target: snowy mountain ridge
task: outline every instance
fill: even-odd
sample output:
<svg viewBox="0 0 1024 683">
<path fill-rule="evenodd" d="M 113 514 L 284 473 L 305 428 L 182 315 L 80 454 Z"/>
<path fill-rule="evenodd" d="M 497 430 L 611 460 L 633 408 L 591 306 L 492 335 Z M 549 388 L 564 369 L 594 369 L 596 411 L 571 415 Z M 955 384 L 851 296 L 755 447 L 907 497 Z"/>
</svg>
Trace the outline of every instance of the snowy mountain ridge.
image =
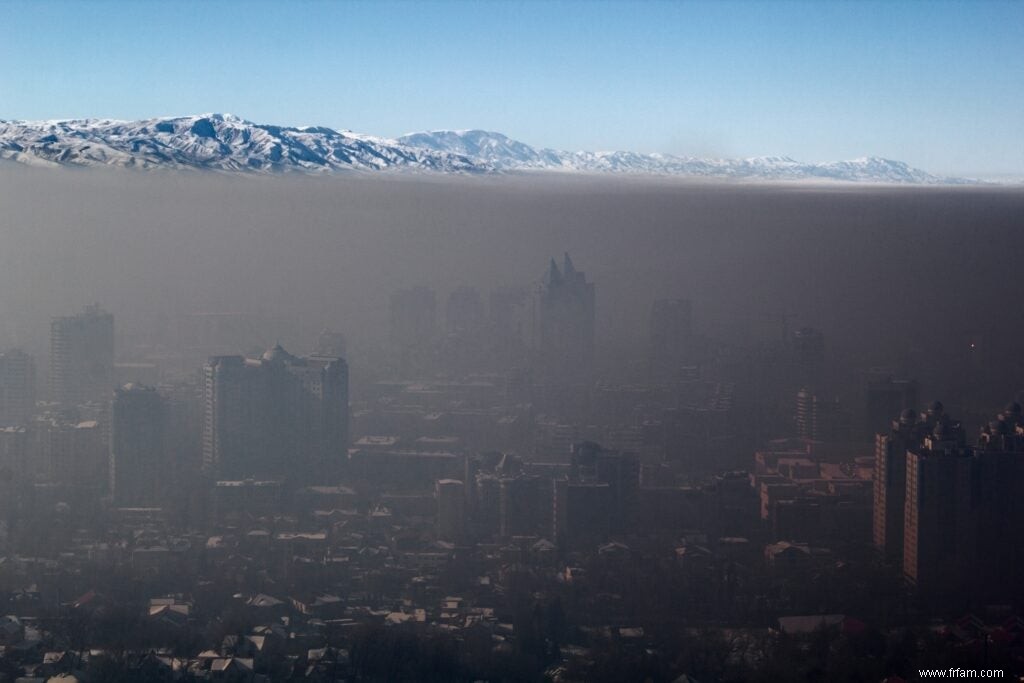
<svg viewBox="0 0 1024 683">
<path fill-rule="evenodd" d="M 969 181 L 939 177 L 911 167 L 903 162 L 873 157 L 867 157 L 846 161 L 818 163 L 803 163 L 788 157 L 758 157 L 743 159 L 709 159 L 661 154 L 643 154 L 625 151 L 595 152 L 571 152 L 549 149 L 536 149 L 501 134 L 479 130 L 449 131 L 445 130 L 410 134 L 397 139 L 400 143 L 436 151 L 446 151 L 484 160 L 499 170 L 548 170 L 602 173 L 625 173 L 775 180 L 807 180 L 812 179 L 866 182 L 928 184 L 961 183 Z"/>
<path fill-rule="evenodd" d="M 827 163 L 802 163 L 788 157 L 762 157 L 746 159 L 708 159 L 623 151 L 597 152 L 538 149 L 499 133 L 477 130 L 421 132 L 392 139 L 316 126 L 294 127 L 259 124 L 228 114 L 203 114 L 183 117 L 160 117 L 136 121 L 85 119 L 38 121 L 0 121 L 0 158 L 28 164 L 80 166 L 113 166 L 148 169 L 167 168 L 257 173 L 280 172 L 324 173 L 386 171 L 465 174 L 551 171 L 569 173 L 632 174 L 761 180 L 824 180 L 879 183 L 934 184 L 971 182 L 934 176 L 901 162 L 872 157 Z"/>
<path fill-rule="evenodd" d="M 207 114 L 187 117 L 166 117 L 135 121 L 88 119 L 30 122 L 16 121 L 0 122 L 0 157 L 28 163 L 86 166 L 115 166 L 145 168 L 200 168 L 224 171 L 266 172 L 273 171 L 328 172 L 333 171 L 373 171 L 403 168 L 445 172 L 472 172 L 480 170 L 477 161 L 456 155 L 404 146 L 383 139 L 320 127 L 302 128 L 256 124 L 229 114 Z"/>
</svg>

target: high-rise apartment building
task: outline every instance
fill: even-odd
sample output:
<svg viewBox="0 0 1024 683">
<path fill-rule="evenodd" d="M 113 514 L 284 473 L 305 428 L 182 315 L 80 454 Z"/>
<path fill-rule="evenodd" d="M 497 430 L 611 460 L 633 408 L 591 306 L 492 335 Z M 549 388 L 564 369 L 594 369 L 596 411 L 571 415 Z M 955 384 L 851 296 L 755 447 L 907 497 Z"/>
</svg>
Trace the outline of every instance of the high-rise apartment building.
<svg viewBox="0 0 1024 683">
<path fill-rule="evenodd" d="M 1020 569 L 1024 564 L 1024 419 L 1020 403 L 1013 402 L 1003 412 L 983 428 L 975 451 L 976 471 L 973 489 L 976 493 L 978 557 L 980 563 L 975 574 L 979 586 L 984 587 L 983 597 L 987 600 L 1019 600 L 1024 597 L 1024 588 L 1020 580 Z"/>
<path fill-rule="evenodd" d="M 961 425 L 940 413 L 918 451 L 908 451 L 906 457 L 906 499 L 905 503 L 903 569 L 904 576 L 925 596 L 964 594 L 971 581 L 970 570 L 977 558 L 975 494 L 971 489 L 975 465 Z"/>
<path fill-rule="evenodd" d="M 50 380 L 53 399 L 64 406 L 73 406 L 89 401 L 108 401 L 114 380 L 114 316 L 104 311 L 97 305 L 88 306 L 80 315 L 56 317 L 51 324 L 50 349 Z"/>
<path fill-rule="evenodd" d="M 247 359 L 240 356 L 211 357 L 204 370 L 203 466 L 207 474 L 221 479 L 255 477 L 316 481 L 338 476 L 346 461 L 348 442 L 348 367 L 343 358 L 316 356 L 301 358 L 293 356 L 278 345 L 257 359 Z"/>
<path fill-rule="evenodd" d="M 901 412 L 898 420 L 892 422 L 890 432 L 876 435 L 875 450 L 873 521 L 873 541 L 875 546 L 889 561 L 901 563 L 904 549 L 904 521 L 906 498 L 906 467 L 908 450 L 919 450 L 928 431 L 928 420 L 919 420 L 917 414 L 913 409 L 907 408 Z"/>
<path fill-rule="evenodd" d="M 874 493 L 874 544 L 891 561 L 901 563 L 904 575 L 925 599 L 959 602 L 963 606 L 1024 598 L 1019 582 L 1019 568 L 1024 559 L 1024 501 L 1020 494 L 1024 489 L 1024 422 L 1019 404 L 1014 403 L 983 428 L 977 445 L 969 447 L 961 424 L 947 415 L 941 403 L 935 402 L 920 416 L 906 408 L 887 434 L 877 435 Z"/>
<path fill-rule="evenodd" d="M 111 412 L 110 451 L 109 469 L 110 489 L 115 505 L 122 507 L 159 507 L 172 492 L 170 463 L 166 445 L 167 411 L 165 401 L 155 388 L 139 385 L 129 384 L 115 391 Z"/>
</svg>

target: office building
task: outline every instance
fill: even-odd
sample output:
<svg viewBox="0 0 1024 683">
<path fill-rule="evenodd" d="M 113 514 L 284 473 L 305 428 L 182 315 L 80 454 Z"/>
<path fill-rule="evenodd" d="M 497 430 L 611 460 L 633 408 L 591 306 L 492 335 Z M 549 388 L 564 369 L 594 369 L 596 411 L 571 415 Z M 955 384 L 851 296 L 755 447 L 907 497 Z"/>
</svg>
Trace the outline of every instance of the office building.
<svg viewBox="0 0 1024 683">
<path fill-rule="evenodd" d="M 562 380 L 577 381 L 589 381 L 593 367 L 595 335 L 595 284 L 587 282 L 584 272 L 576 270 L 568 254 L 564 254 L 562 269 L 552 259 L 538 291 L 537 300 L 537 340 L 543 368 L 552 376 Z"/>
<path fill-rule="evenodd" d="M 534 304 L 535 320 L 534 330 L 535 360 L 533 377 L 538 389 L 536 399 L 540 408 L 549 413 L 577 418 L 586 414 L 593 381 L 595 350 L 595 284 L 587 282 L 584 273 L 575 269 L 570 257 L 566 253 L 561 270 L 553 259 L 536 293 Z"/>
</svg>

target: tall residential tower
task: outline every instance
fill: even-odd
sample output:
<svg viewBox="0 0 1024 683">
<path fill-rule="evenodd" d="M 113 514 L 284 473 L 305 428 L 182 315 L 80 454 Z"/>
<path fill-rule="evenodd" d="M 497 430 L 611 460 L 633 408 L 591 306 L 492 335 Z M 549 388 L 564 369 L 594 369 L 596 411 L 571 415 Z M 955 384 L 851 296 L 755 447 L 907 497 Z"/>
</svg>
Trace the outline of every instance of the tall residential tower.
<svg viewBox="0 0 1024 683">
<path fill-rule="evenodd" d="M 110 393 L 114 387 L 114 316 L 104 311 L 97 304 L 85 308 L 81 314 L 54 318 L 51 325 L 50 350 L 50 380 L 53 399 L 64 406 L 73 406 L 89 401 L 108 401 Z"/>
<path fill-rule="evenodd" d="M 278 345 L 257 359 L 247 359 L 240 356 L 220 356 L 211 358 L 204 368 L 204 400 L 203 451 L 204 469 L 209 476 L 224 479 L 252 477 L 263 478 L 287 478 L 299 481 L 315 481 L 337 476 L 346 460 L 348 443 L 348 367 L 343 358 L 322 356 L 294 357 Z"/>
<path fill-rule="evenodd" d="M 159 507 L 171 489 L 169 455 L 165 446 L 166 414 L 165 401 L 153 387 L 129 384 L 115 391 L 111 414 L 111 434 L 109 468 L 110 488 L 115 504 L 121 507 Z"/>
</svg>

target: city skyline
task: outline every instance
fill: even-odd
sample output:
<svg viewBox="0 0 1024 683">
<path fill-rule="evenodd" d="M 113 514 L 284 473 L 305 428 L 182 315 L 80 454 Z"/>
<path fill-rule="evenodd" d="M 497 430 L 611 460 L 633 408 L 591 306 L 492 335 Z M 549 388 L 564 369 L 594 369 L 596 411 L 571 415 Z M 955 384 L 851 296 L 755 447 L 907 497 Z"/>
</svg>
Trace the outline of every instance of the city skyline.
<svg viewBox="0 0 1024 683">
<path fill-rule="evenodd" d="M 1024 317 L 1016 307 L 1024 258 L 1024 140 L 1023 1 L 561 1 L 8 0 L 0 8 L 0 355 L 0 681 L 580 683 L 797 683 L 1024 677 Z"/>
<path fill-rule="evenodd" d="M 1001 353 L 993 377 L 967 352 L 928 368 L 912 347 L 890 368 L 869 365 L 844 351 L 837 331 L 784 324 L 772 339 L 711 330 L 691 299 L 633 298 L 644 341 L 610 349 L 594 317 L 616 277 L 590 277 L 592 261 L 564 254 L 521 270 L 522 286 L 498 286 L 485 298 L 470 278 L 441 297 L 425 284 L 388 291 L 390 325 L 347 361 L 347 335 L 329 328 L 302 336 L 318 353 L 295 357 L 278 343 L 260 352 L 261 319 L 234 313 L 134 320 L 147 333 L 115 334 L 115 317 L 99 304 L 51 320 L 48 396 L 28 352 L 0 353 L 0 550 L 7 560 L 0 575 L 2 663 L 21 675 L 116 671 L 136 680 L 166 679 L 177 666 L 183 680 L 341 680 L 620 681 L 643 669 L 657 682 L 692 675 L 725 683 L 800 681 L 822 667 L 872 680 L 955 666 L 1019 672 L 1024 635 L 1017 626 L 1023 597 L 1014 569 L 1024 555 L 1024 426 L 1016 373 Z M 716 666 L 706 655 L 738 623 L 768 660 Z M 907 654 L 849 659 L 837 647 L 898 648 L 912 642 Z M 918 378 L 932 397 L 944 375 L 943 398 L 919 411 Z M 679 659 L 672 644 L 697 628 L 702 634 Z M 977 632 L 1000 636 L 979 659 Z M 425 658 L 421 649 L 436 644 L 447 654 Z M 835 371 L 852 371 L 851 383 L 835 383 Z M 394 673 L 409 658 L 418 673 Z M 809 643 L 830 641 L 819 656 Z"/>
</svg>

